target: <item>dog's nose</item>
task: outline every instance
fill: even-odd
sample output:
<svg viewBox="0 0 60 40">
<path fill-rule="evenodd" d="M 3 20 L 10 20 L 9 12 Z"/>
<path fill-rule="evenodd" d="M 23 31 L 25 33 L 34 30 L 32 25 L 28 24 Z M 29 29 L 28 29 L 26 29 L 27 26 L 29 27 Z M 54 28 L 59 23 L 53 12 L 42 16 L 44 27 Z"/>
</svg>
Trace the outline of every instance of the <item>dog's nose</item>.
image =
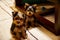
<svg viewBox="0 0 60 40">
<path fill-rule="evenodd" d="M 29 14 L 31 14 L 30 11 Z"/>
<path fill-rule="evenodd" d="M 21 21 L 17 21 L 18 25 L 20 22 Z"/>
<path fill-rule="evenodd" d="M 29 10 L 32 11 L 32 9 Z"/>
</svg>

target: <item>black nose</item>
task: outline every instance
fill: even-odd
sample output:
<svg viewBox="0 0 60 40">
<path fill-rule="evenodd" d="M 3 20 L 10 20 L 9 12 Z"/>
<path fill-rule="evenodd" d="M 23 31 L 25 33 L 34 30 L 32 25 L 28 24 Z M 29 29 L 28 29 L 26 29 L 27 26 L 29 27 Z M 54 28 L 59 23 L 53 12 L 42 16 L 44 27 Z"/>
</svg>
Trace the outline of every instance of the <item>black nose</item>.
<svg viewBox="0 0 60 40">
<path fill-rule="evenodd" d="M 32 11 L 32 9 L 29 10 Z"/>
<path fill-rule="evenodd" d="M 20 22 L 21 21 L 17 21 L 18 25 Z"/>
<path fill-rule="evenodd" d="M 31 14 L 30 11 L 29 14 Z"/>
</svg>

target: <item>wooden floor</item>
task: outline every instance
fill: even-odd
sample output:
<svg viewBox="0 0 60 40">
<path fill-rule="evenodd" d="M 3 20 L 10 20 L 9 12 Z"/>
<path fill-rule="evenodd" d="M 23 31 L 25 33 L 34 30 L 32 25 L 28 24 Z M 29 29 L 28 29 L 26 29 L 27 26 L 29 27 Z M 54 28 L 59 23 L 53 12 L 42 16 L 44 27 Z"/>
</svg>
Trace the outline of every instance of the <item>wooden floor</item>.
<svg viewBox="0 0 60 40">
<path fill-rule="evenodd" d="M 48 15 L 47 15 L 43 17 L 50 21 L 54 23 L 55 23 L 55 15 L 54 14 Z"/>
<path fill-rule="evenodd" d="M 12 24 L 12 13 L 11 12 L 13 11 L 10 7 L 11 5 L 8 5 L 9 3 L 5 1 L 0 1 L 0 40 L 10 40 L 11 39 L 10 28 L 11 28 L 11 24 Z M 32 33 L 38 40 L 60 40 L 60 36 L 57 36 L 55 35 L 46 29 L 43 26 L 37 27 L 36 28 L 32 28 L 29 30 L 29 32 L 27 31 L 28 37 L 29 39 L 28 40 L 37 40 L 30 33 Z M 31 32 L 29 33 L 29 32 Z M 8 3 L 8 4 L 7 3 Z"/>
</svg>

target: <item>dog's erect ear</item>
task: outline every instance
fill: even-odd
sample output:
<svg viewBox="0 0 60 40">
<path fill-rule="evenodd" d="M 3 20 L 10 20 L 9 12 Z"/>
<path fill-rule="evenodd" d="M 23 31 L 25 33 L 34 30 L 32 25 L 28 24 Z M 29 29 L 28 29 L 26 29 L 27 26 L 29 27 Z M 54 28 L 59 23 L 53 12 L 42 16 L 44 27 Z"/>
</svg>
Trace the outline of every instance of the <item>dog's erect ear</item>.
<svg viewBox="0 0 60 40">
<path fill-rule="evenodd" d="M 29 4 L 27 3 L 25 3 L 25 6 L 29 6 Z"/>
<path fill-rule="evenodd" d="M 19 13 L 17 12 L 12 12 L 13 16 L 14 17 Z"/>
<path fill-rule="evenodd" d="M 25 3 L 24 9 L 25 7 L 25 9 L 30 6 L 28 3 Z"/>
<path fill-rule="evenodd" d="M 36 7 L 37 7 L 37 4 L 35 4 L 31 6 Z"/>
</svg>

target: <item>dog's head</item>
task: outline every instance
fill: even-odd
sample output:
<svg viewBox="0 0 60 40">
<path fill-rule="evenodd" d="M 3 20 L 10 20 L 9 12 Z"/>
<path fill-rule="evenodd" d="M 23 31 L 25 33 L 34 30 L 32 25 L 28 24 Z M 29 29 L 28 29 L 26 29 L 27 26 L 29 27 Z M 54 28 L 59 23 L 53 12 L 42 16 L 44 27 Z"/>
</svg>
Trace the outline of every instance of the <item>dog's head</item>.
<svg viewBox="0 0 60 40">
<path fill-rule="evenodd" d="M 36 6 L 36 4 L 31 5 L 27 3 L 26 2 L 24 7 L 26 12 L 26 15 L 31 16 L 33 15 L 36 9 L 37 4 Z"/>
<path fill-rule="evenodd" d="M 24 18 L 23 14 L 21 14 L 17 12 L 12 12 L 13 16 L 13 23 L 18 26 L 20 26 L 24 24 Z"/>
</svg>

